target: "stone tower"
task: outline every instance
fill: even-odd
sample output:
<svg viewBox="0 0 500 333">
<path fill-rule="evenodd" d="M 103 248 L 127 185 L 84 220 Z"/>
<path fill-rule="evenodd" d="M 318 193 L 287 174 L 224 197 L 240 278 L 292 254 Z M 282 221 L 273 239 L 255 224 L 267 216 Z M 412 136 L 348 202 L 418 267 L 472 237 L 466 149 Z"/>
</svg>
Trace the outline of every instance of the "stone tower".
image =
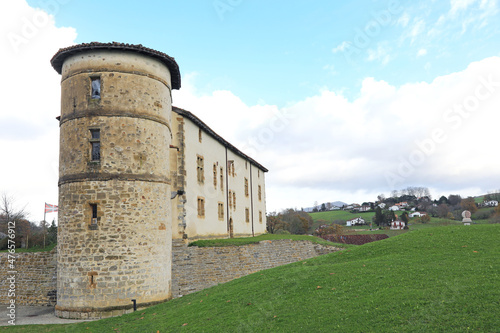
<svg viewBox="0 0 500 333">
<path fill-rule="evenodd" d="M 114 43 L 87 43 L 60 49 L 51 60 L 52 67 L 61 75 L 60 153 L 59 168 L 59 210 L 57 298 L 56 315 L 67 318 L 96 318 L 117 315 L 132 311 L 133 301 L 140 307 L 162 302 L 171 297 L 171 189 L 169 165 L 169 147 L 172 139 L 171 122 L 171 89 L 180 89 L 180 71 L 174 59 L 163 53 L 138 45 Z"/>
</svg>

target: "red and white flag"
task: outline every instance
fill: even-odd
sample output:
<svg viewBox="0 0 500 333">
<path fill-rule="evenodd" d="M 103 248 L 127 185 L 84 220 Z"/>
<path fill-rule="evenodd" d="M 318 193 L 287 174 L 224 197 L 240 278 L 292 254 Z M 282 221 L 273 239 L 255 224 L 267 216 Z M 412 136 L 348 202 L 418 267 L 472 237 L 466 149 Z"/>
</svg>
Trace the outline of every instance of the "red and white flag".
<svg viewBox="0 0 500 333">
<path fill-rule="evenodd" d="M 58 211 L 58 207 L 57 205 L 53 205 L 45 203 L 45 213 L 59 212 Z"/>
</svg>

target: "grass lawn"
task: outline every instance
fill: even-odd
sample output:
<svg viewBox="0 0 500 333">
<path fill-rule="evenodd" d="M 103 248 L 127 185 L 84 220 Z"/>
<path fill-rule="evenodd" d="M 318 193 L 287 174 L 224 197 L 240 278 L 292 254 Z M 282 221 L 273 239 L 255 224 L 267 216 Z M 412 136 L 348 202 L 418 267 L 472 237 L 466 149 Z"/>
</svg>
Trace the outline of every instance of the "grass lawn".
<svg viewBox="0 0 500 333">
<path fill-rule="evenodd" d="M 290 235 L 268 234 L 258 236 L 254 237 L 236 238 L 221 239 L 205 240 L 200 240 L 190 243 L 189 246 L 210 247 L 238 246 L 255 243 L 265 240 L 292 239 L 290 240 L 305 240 L 310 241 L 314 243 L 325 245 L 340 246 L 344 248 L 346 247 L 346 244 L 342 244 L 334 243 L 330 242 L 318 237 L 306 235 Z"/>
<path fill-rule="evenodd" d="M 44 248 L 42 247 L 35 247 L 26 249 L 24 248 L 16 248 L 15 252 L 17 253 L 34 252 L 45 252 L 53 250 L 57 245 L 56 243 L 49 245 Z M 8 249 L 4 250 L 1 250 L 0 253 L 4 252 L 8 252 Z"/>
<path fill-rule="evenodd" d="M 447 226 L 416 230 L 394 237 L 311 259 L 256 273 L 128 315 L 92 322 L 63 325 L 9 327 L 9 331 L 18 332 L 310 332 L 497 332 L 500 325 L 500 224 L 467 225 Z"/>
</svg>

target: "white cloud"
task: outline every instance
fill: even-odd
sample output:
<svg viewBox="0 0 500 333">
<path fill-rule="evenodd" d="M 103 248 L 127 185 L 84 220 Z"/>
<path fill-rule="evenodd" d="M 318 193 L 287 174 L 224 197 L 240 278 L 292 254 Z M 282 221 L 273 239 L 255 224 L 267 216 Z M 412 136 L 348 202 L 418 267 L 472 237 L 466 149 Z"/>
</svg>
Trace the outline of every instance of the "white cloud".
<svg viewBox="0 0 500 333">
<path fill-rule="evenodd" d="M 30 8 L 24 0 L 0 2 L 0 30 L 4 37 L 0 42 L 0 62 L 4 64 L 2 72 L 4 93 L 3 103 L 0 113 L 0 144 L 4 158 L 0 164 L 0 191 L 14 196 L 20 206 L 26 205 L 31 220 L 38 221 L 43 219 L 43 206 L 45 201 L 57 205 L 58 155 L 59 133 L 58 123 L 55 117 L 59 115 L 60 103 L 60 77 L 52 68 L 49 61 L 58 49 L 73 44 L 77 34 L 72 28 L 56 28 L 54 21 L 54 17 L 39 9 Z M 53 218 L 48 215 L 48 220 Z"/>
<path fill-rule="evenodd" d="M 398 19 L 397 24 L 398 25 L 404 27 L 406 27 L 408 24 L 410 20 L 410 17 L 408 13 L 406 12 L 401 15 L 402 16 Z"/>
<path fill-rule="evenodd" d="M 332 50 L 333 53 L 342 52 L 348 47 L 350 46 L 350 42 L 344 41 L 343 42 L 333 49 Z"/>
<path fill-rule="evenodd" d="M 419 51 L 417 53 L 417 57 L 425 56 L 427 54 L 427 50 L 422 48 L 423 49 L 419 49 Z"/>
<path fill-rule="evenodd" d="M 500 159 L 491 153 L 491 145 L 481 143 L 496 142 L 496 129 L 500 116 L 496 111 L 500 102 L 500 57 L 492 57 L 473 64 L 463 71 L 436 78 L 433 82 L 408 83 L 400 87 L 395 87 L 386 82 L 370 78 L 364 80 L 358 96 L 353 102 L 333 91 L 324 90 L 316 95 L 284 108 L 268 105 L 248 106 L 230 92 L 215 92 L 209 96 L 199 96 L 190 88 L 195 85 L 184 78 L 184 85 L 189 90 L 176 92 L 174 96 L 174 104 L 191 110 L 221 135 L 248 153 L 271 170 L 267 176 L 267 199 L 269 211 L 287 207 L 305 207 L 316 201 L 340 199 L 346 201 L 373 200 L 377 194 L 411 185 L 431 186 L 437 194 L 443 191 L 461 191 L 465 189 L 487 192 L 492 184 L 500 182 Z M 398 176 L 402 181 L 392 184 L 386 176 L 392 174 Z M 400 173 L 401 165 L 410 163 L 412 170 Z M 436 129 L 440 130 L 440 142 L 433 142 Z M 453 112 L 455 105 L 462 105 L 463 111 Z M 478 101 L 476 94 L 489 96 Z M 219 119 L 231 119 L 230 123 L 221 123 Z M 492 81 L 484 86 L 481 80 Z"/>
<path fill-rule="evenodd" d="M 500 182 L 500 159 L 492 152 L 491 143 L 497 142 L 500 96 L 500 56 L 473 63 L 463 71 L 435 78 L 432 82 L 409 83 L 399 87 L 373 78 L 365 78 L 355 100 L 349 100 L 342 93 L 324 89 L 317 94 L 282 108 L 265 104 L 249 106 L 230 91 L 216 91 L 204 95 L 196 90 L 196 74 L 183 74 L 183 89 L 174 92 L 174 104 L 192 111 L 222 136 L 270 169 L 267 179 L 267 203 L 270 210 L 293 206 L 299 207 L 311 205 L 315 201 L 331 200 L 360 201 L 373 200 L 377 194 L 394 189 L 385 176 L 392 173 L 402 179 L 395 188 L 416 185 L 432 187 L 434 193 L 448 194 L 466 189 L 484 193 Z M 54 117 L 59 114 L 59 77 L 48 62 L 58 48 L 73 44 L 76 32 L 69 28 L 56 28 L 52 16 L 30 36 L 23 36 L 23 25 L 41 13 L 31 8 L 22 0 L 0 5 L 0 25 L 4 36 L 16 34 L 26 39 L 16 49 L 8 39 L 2 39 L 0 59 L 4 65 L 4 79 L 8 86 L 0 114 L 0 143 L 5 157 L 0 164 L 0 191 L 14 194 L 21 205 L 27 204 L 34 220 L 41 220 L 43 202 L 57 203 L 58 124 Z M 390 46 L 380 42 L 375 50 L 370 50 L 369 60 L 384 63 L 390 62 Z M 403 175 L 399 169 L 411 159 L 422 155 L 424 160 Z M 446 139 L 438 143 L 429 143 L 436 129 L 441 129 Z M 345 42 L 336 47 L 339 51 L 350 44 Z M 491 76 L 492 83 L 480 83 Z M 490 97 L 479 99 L 476 95 L 485 96 L 490 91 Z"/>
<path fill-rule="evenodd" d="M 377 48 L 375 49 L 368 49 L 367 53 L 368 53 L 367 61 L 378 61 L 383 65 L 385 65 L 392 59 L 390 54 L 391 50 L 391 49 L 386 42 L 382 42 L 377 44 Z"/>
<path fill-rule="evenodd" d="M 479 0 L 450 0 L 450 13 L 454 16 L 457 12 L 465 10 L 473 4 Z"/>
</svg>

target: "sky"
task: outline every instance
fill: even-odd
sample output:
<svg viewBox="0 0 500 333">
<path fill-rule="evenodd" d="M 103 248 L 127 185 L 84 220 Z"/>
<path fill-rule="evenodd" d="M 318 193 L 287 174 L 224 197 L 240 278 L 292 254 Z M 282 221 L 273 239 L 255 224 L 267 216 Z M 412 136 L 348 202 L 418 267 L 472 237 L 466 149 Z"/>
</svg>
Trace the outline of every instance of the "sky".
<svg viewBox="0 0 500 333">
<path fill-rule="evenodd" d="M 181 89 L 173 92 L 173 104 L 193 112 L 217 133 L 270 170 L 266 175 L 266 200 L 268 212 L 339 200 L 349 203 L 375 202 L 377 195 L 412 186 L 428 187 L 434 199 L 456 193 L 465 197 L 483 194 L 500 188 L 500 156 L 498 150 L 500 115 L 500 19 L 498 0 L 401 1 L 396 0 L 314 1 L 213 0 L 183 1 L 6 0 L 0 2 L 0 58 L 2 65 L 0 124 L 0 192 L 12 197 L 17 208 L 25 208 L 31 221 L 42 221 L 44 203 L 57 204 L 59 128 L 56 118 L 60 112 L 60 77 L 51 67 L 50 60 L 59 48 L 92 41 L 140 44 L 163 52 L 175 58 L 181 70 Z M 48 222 L 57 216 L 53 213 L 47 215 Z"/>
</svg>

